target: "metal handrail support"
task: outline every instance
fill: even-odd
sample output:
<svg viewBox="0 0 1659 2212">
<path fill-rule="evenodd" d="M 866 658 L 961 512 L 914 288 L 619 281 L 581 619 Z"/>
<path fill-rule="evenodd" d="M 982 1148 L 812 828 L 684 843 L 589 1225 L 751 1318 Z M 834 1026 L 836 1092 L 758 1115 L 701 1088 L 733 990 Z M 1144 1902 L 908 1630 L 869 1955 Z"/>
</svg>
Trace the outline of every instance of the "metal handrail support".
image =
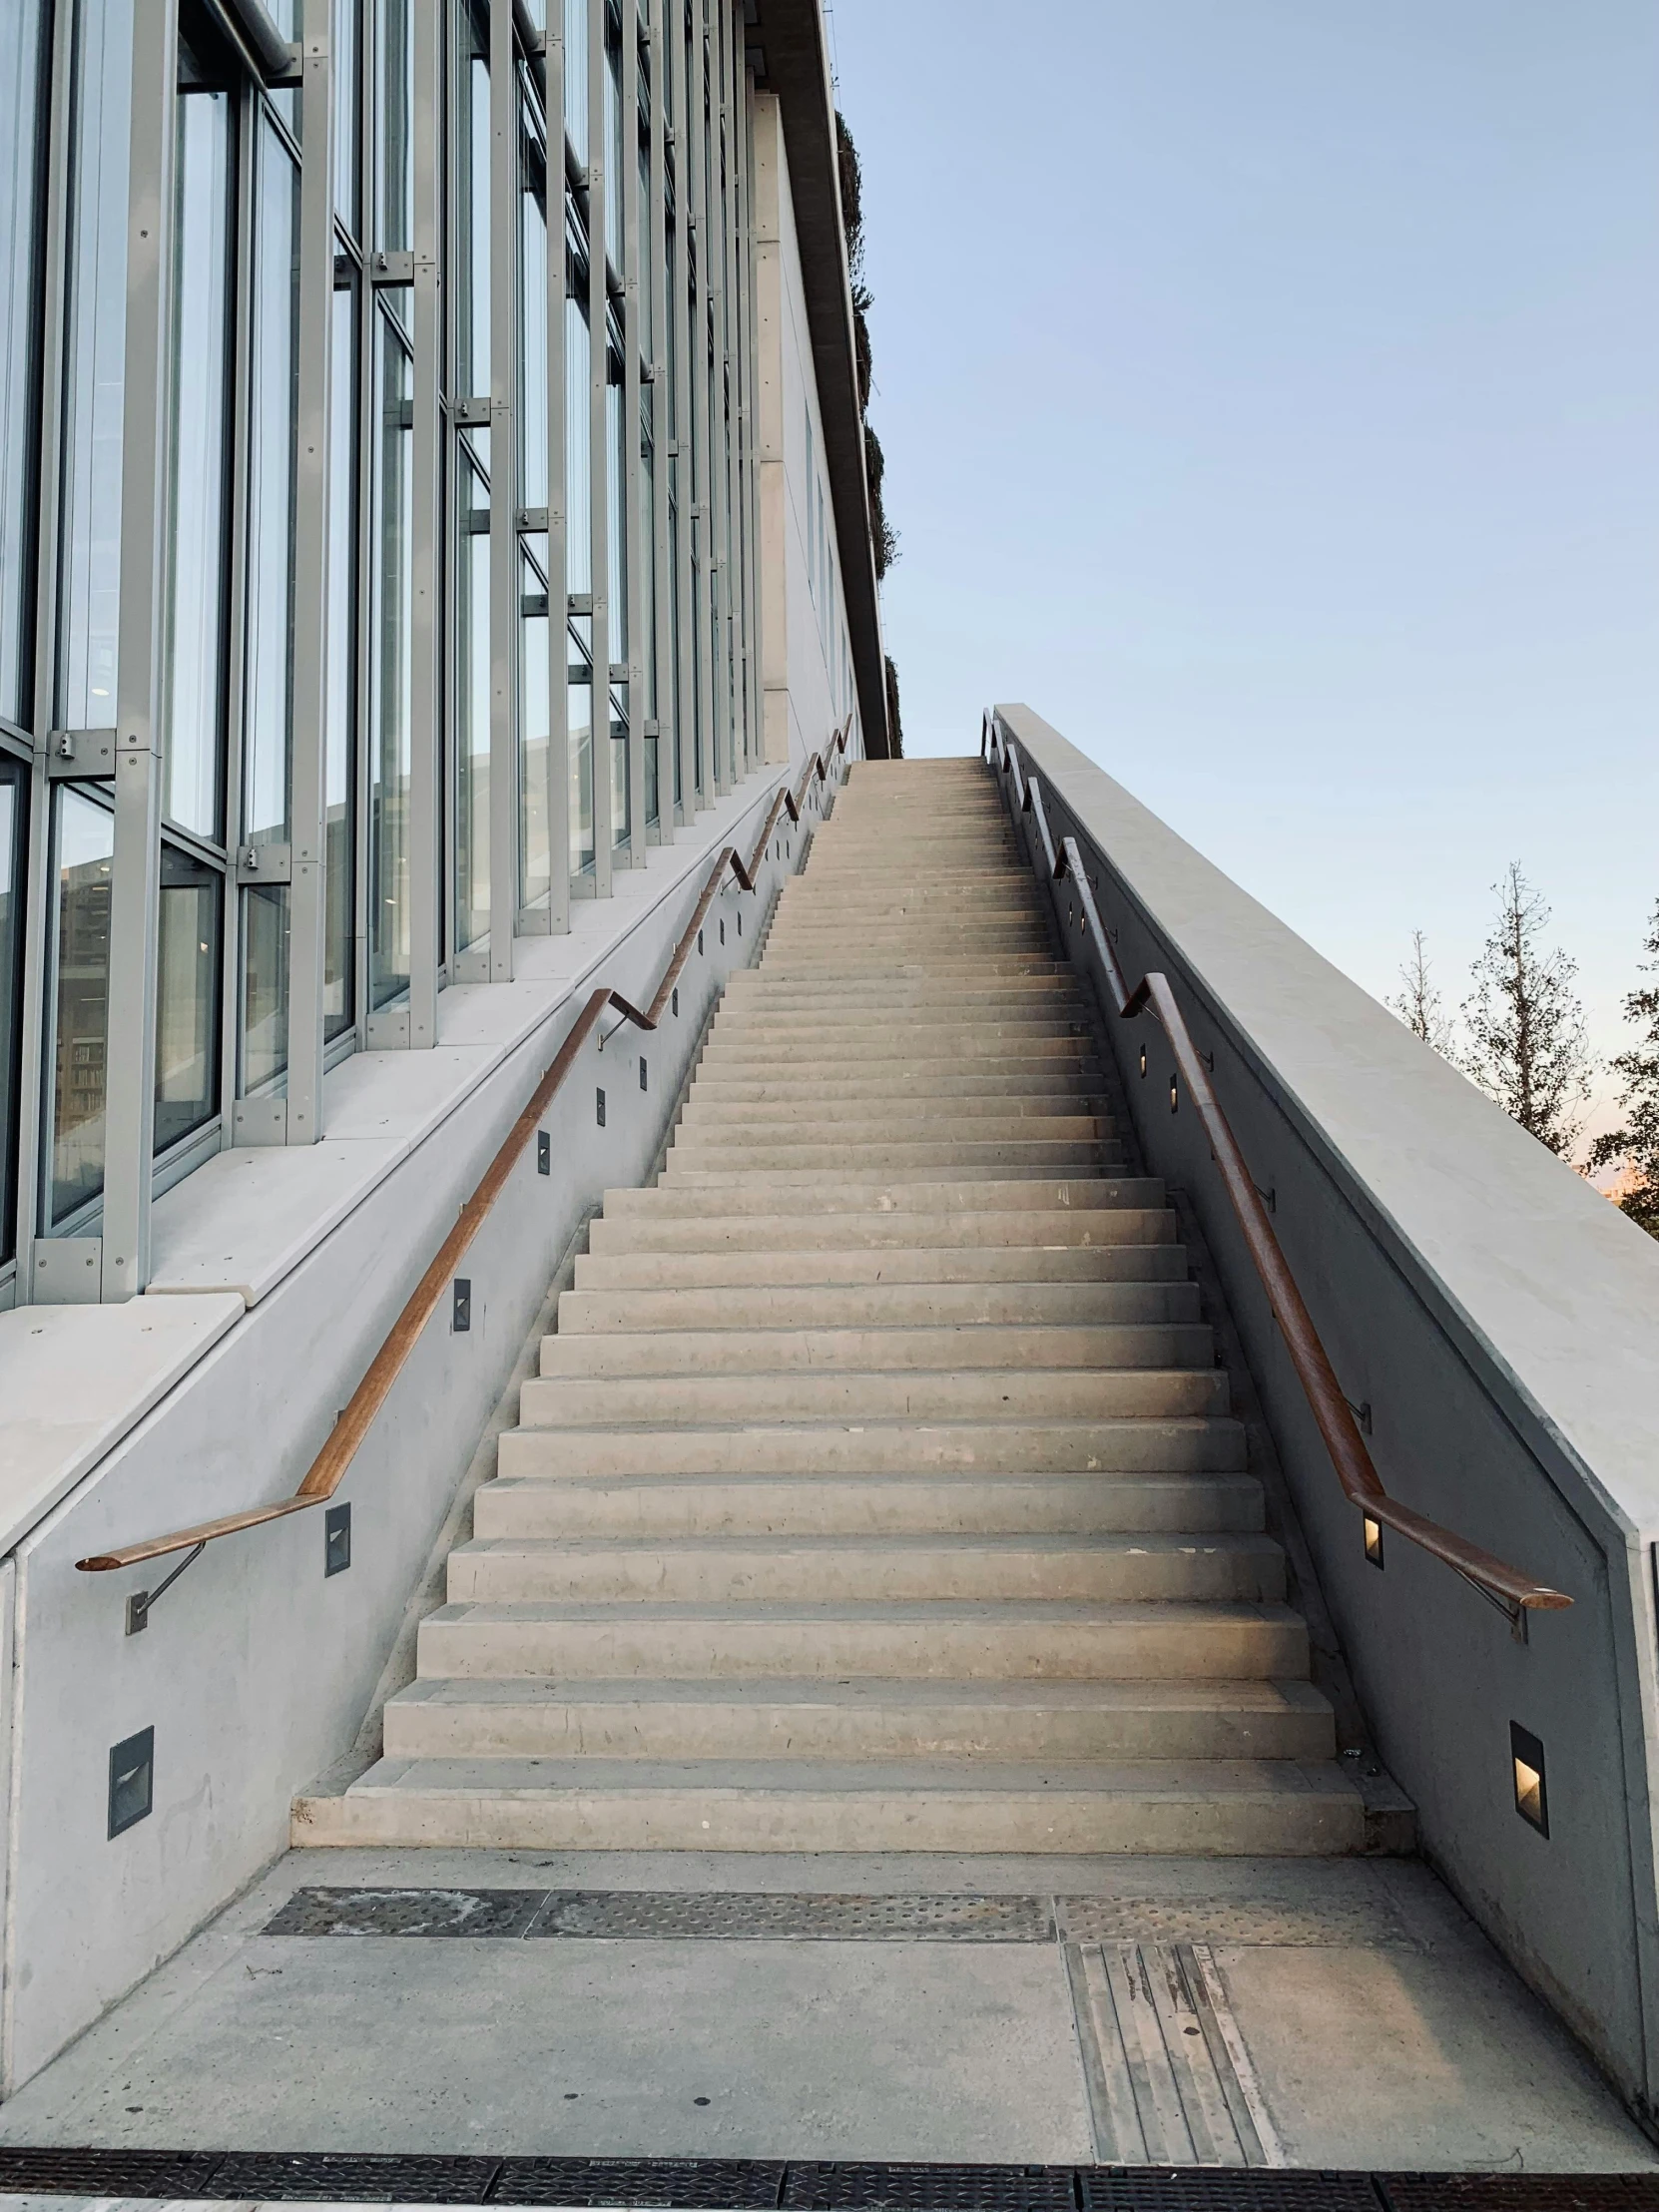
<svg viewBox="0 0 1659 2212">
<path fill-rule="evenodd" d="M 299 1485 L 290 1497 L 78 1560 L 80 1571 L 108 1573 L 281 1518 L 326 1501 L 335 1493 L 418 1339 L 584 1045 L 610 1006 L 646 1033 L 656 1029 L 728 867 L 744 891 L 754 893 L 765 852 L 781 815 L 798 824 L 815 778 L 827 786 L 847 748 L 852 724 L 849 715 L 823 753 L 810 755 L 795 793 L 784 787 L 776 796 L 747 863 L 732 844 L 721 849 L 648 1007 L 642 1011 L 611 986 L 595 987 L 439 1250 L 411 1294 Z"/>
<path fill-rule="evenodd" d="M 1131 988 L 1101 920 L 1077 840 L 1066 834 L 1056 852 L 1036 779 L 1022 774 L 1014 744 L 987 715 L 982 750 L 1010 779 L 1010 805 L 1035 820 L 1049 877 L 1074 882 L 1086 933 L 1104 971 L 1116 1015 L 1127 1020 L 1150 1010 L 1163 1028 L 1173 1053 L 1180 1083 L 1200 1119 L 1247 1246 L 1345 1495 L 1371 1519 L 1393 1530 L 1451 1567 L 1522 1629 L 1527 1610 L 1568 1608 L 1573 1600 L 1388 1496 L 1280 1244 L 1263 1201 L 1165 974 L 1151 970 Z"/>
</svg>

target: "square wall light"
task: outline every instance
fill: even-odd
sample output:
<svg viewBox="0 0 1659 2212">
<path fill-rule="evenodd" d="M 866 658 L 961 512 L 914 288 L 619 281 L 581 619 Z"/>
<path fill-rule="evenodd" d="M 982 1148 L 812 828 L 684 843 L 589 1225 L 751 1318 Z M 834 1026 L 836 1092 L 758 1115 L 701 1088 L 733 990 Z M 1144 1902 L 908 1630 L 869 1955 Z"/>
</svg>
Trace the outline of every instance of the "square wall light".
<svg viewBox="0 0 1659 2212">
<path fill-rule="evenodd" d="M 1380 1569 L 1384 1567 L 1383 1532 L 1381 1522 L 1368 1514 L 1363 1516 L 1363 1524 L 1365 1555 L 1369 1563 Z"/>
<path fill-rule="evenodd" d="M 108 1839 L 113 1839 L 150 1815 L 153 1808 L 154 1727 L 148 1727 L 111 1748 L 109 1756 L 108 1801 Z"/>
<path fill-rule="evenodd" d="M 1549 1832 L 1546 1772 L 1543 1746 L 1537 1737 L 1517 1724 L 1510 1723 L 1512 1777 L 1516 1812 L 1547 1839 Z"/>
</svg>

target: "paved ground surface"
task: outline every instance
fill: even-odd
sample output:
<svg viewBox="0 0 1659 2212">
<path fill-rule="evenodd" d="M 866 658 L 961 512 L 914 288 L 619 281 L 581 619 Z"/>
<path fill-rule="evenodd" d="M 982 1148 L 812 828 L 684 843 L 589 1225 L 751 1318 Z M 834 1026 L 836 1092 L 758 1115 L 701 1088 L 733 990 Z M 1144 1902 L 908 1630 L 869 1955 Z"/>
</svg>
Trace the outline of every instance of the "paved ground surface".
<svg viewBox="0 0 1659 2212">
<path fill-rule="evenodd" d="M 0 2142 L 228 2149 L 903 2159 L 1659 2171 L 1659 2158 L 1593 2069 L 1425 1870 L 1412 1862 L 879 1858 L 334 1851 L 292 1854 L 0 2111 Z M 825 1906 L 827 1896 L 892 1900 L 882 1911 Z M 317 1886 L 380 1896 L 291 1902 Z M 616 1893 L 674 1893 L 645 1911 Z M 339 1933 L 266 1934 L 279 1912 L 285 1925 Z M 469 1892 L 519 1893 L 511 1903 L 475 1903 Z"/>
</svg>

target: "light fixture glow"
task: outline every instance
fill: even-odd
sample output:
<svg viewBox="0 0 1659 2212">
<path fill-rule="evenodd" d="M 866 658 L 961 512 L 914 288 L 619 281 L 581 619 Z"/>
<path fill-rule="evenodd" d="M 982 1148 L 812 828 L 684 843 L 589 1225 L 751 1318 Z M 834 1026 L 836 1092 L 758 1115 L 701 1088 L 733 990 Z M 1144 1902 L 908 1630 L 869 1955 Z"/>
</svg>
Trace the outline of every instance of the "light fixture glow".
<svg viewBox="0 0 1659 2212">
<path fill-rule="evenodd" d="M 1382 1528 L 1381 1523 L 1370 1515 L 1363 1515 L 1365 1556 L 1369 1562 L 1381 1570 L 1384 1565 Z"/>
<path fill-rule="evenodd" d="M 1538 1738 L 1515 1723 L 1510 1723 L 1511 1755 L 1515 1808 L 1520 1817 L 1547 1839 L 1549 1835 L 1548 1804 L 1543 1746 Z"/>
</svg>

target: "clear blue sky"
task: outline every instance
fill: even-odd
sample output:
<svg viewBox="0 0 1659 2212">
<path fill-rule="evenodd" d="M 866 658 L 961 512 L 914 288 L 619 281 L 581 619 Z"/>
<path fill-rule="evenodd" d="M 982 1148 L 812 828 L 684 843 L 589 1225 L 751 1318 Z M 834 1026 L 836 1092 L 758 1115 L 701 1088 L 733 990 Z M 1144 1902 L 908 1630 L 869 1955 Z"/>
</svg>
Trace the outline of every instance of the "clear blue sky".
<svg viewBox="0 0 1659 2212">
<path fill-rule="evenodd" d="M 1659 0 L 831 0 L 839 97 L 863 156 L 877 427 L 902 554 L 883 596 L 910 754 L 965 751 L 991 698 L 1025 699 L 1367 987 L 1386 996 L 1415 925 L 1454 1004 L 1494 903 L 1488 887 L 1513 856 L 1554 904 L 1556 935 L 1578 959 L 1595 1041 L 1609 1050 L 1659 880 Z"/>
</svg>

